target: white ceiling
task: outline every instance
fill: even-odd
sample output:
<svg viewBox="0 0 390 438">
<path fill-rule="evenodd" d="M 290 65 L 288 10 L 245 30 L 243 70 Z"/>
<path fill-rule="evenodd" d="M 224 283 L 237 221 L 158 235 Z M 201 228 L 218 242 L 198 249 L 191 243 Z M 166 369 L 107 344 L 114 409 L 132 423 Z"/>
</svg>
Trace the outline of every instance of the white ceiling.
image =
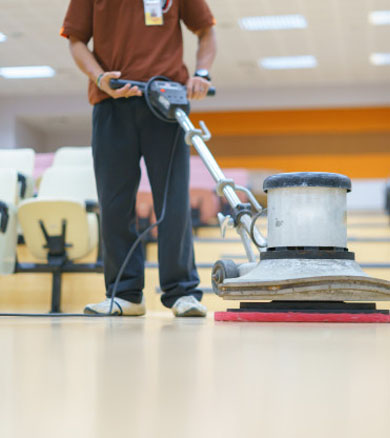
<svg viewBox="0 0 390 438">
<path fill-rule="evenodd" d="M 368 61 L 371 52 L 390 52 L 390 26 L 373 26 L 368 23 L 368 13 L 373 10 L 390 9 L 390 1 L 386 0 L 207 0 L 217 20 L 218 56 L 212 71 L 215 84 L 221 92 L 240 94 L 246 99 L 244 103 L 236 98 L 230 103 L 230 107 L 252 106 L 251 99 L 270 90 L 284 90 L 288 93 L 295 89 L 297 105 L 304 90 L 325 90 L 318 94 L 318 103 L 328 95 L 332 86 L 336 90 L 343 88 L 353 90 L 348 97 L 346 92 L 345 105 L 349 98 L 359 105 L 358 93 L 362 92 L 362 103 L 370 103 L 370 89 L 374 90 L 371 103 L 375 104 L 375 96 L 383 98 L 384 94 L 390 90 L 390 66 L 374 67 Z M 57 72 L 57 76 L 49 79 L 13 80 L 0 79 L 0 96 L 6 97 L 36 95 L 76 95 L 85 94 L 86 80 L 74 65 L 69 53 L 66 40 L 58 35 L 69 0 L 1 0 L 0 31 L 8 36 L 8 40 L 0 45 L 0 67 L 22 65 L 51 65 Z M 308 21 L 308 29 L 248 32 L 240 29 L 237 22 L 240 17 L 256 15 L 291 14 L 302 13 Z M 261 70 L 256 63 L 260 57 L 271 56 L 306 55 L 315 55 L 318 61 L 318 67 L 313 69 L 273 71 Z M 192 70 L 197 38 L 186 31 L 185 44 L 186 59 Z M 390 95 L 387 94 L 383 103 L 390 102 Z"/>
</svg>

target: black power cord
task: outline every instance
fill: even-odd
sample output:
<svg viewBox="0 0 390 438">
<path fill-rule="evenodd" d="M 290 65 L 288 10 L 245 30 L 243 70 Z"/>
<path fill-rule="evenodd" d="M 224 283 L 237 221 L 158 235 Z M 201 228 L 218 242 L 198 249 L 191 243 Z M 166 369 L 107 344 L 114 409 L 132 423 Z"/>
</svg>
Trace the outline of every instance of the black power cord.
<svg viewBox="0 0 390 438">
<path fill-rule="evenodd" d="M 258 248 L 261 248 L 263 246 L 257 242 L 256 239 L 254 232 L 255 228 L 255 225 L 258 219 L 266 214 L 267 210 L 268 209 L 263 209 L 262 211 L 258 212 L 251 218 L 250 231 L 250 236 L 252 240 Z"/>
<path fill-rule="evenodd" d="M 159 219 L 140 234 L 129 250 L 116 277 L 111 297 L 110 307 L 108 313 L 102 314 L 67 313 L 0 313 L 0 317 L 8 316 L 11 317 L 87 317 L 91 318 L 102 317 L 112 317 L 117 315 L 112 313 L 113 308 L 119 282 L 122 277 L 123 273 L 129 262 L 136 248 L 142 240 L 152 229 L 161 224 L 165 217 L 168 192 L 174 155 L 178 142 L 181 131 L 179 124 L 178 126 L 174 142 L 171 150 L 167 173 L 167 177 L 164 190 L 163 205 Z M 149 96 L 149 91 L 152 83 L 156 80 L 170 80 L 163 76 L 155 76 L 148 81 L 146 85 L 144 94 L 147 105 L 153 114 L 159 119 L 164 122 L 177 124 L 176 120 L 171 120 L 158 113 L 158 112 L 152 105 Z"/>
</svg>

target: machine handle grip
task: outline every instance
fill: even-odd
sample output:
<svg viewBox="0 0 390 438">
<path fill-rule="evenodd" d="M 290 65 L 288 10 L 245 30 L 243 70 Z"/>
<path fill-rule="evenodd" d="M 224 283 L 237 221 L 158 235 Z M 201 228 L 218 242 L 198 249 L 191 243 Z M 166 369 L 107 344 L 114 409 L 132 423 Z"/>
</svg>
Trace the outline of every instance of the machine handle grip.
<svg viewBox="0 0 390 438">
<path fill-rule="evenodd" d="M 146 83 L 137 81 L 121 79 L 110 79 L 110 88 L 113 89 L 118 89 L 128 84 L 131 84 L 131 86 L 137 86 L 140 90 L 141 91 L 145 91 L 146 85 Z M 215 96 L 216 94 L 216 88 L 214 87 L 210 87 L 208 91 L 207 96 Z"/>
<path fill-rule="evenodd" d="M 132 86 L 136 86 L 142 91 L 144 91 L 146 87 L 146 83 L 145 82 L 141 82 L 129 80 L 119 79 L 110 79 L 110 88 L 113 89 L 117 89 L 121 88 L 126 85 L 129 84 Z"/>
</svg>

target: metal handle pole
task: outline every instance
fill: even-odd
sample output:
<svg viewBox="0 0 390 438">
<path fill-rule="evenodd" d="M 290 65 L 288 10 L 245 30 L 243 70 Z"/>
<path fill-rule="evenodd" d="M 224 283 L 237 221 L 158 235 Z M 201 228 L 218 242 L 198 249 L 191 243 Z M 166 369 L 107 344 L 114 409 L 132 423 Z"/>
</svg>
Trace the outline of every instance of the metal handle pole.
<svg viewBox="0 0 390 438">
<path fill-rule="evenodd" d="M 199 134 L 194 134 L 191 139 L 191 142 L 208 170 L 217 184 L 226 180 L 225 176 L 211 153 L 202 138 Z M 177 109 L 175 115 L 178 122 L 185 132 L 195 132 L 197 131 L 185 112 L 181 109 Z M 225 197 L 232 208 L 237 207 L 241 202 L 234 189 L 230 186 L 226 185 L 222 190 Z M 250 235 L 251 219 L 249 215 L 242 215 L 240 221 L 249 235 Z M 256 240 L 262 246 L 266 246 L 266 240 L 255 227 L 254 232 Z"/>
<path fill-rule="evenodd" d="M 191 140 L 193 145 L 197 151 L 203 162 L 209 171 L 214 180 L 218 183 L 226 179 L 222 171 L 207 147 L 200 135 L 194 135 Z M 175 113 L 178 122 L 185 132 L 190 132 L 196 130 L 186 113 L 182 109 L 177 109 Z M 227 186 L 223 188 L 223 192 L 228 202 L 233 208 L 240 204 L 241 202 L 232 187 Z"/>
</svg>

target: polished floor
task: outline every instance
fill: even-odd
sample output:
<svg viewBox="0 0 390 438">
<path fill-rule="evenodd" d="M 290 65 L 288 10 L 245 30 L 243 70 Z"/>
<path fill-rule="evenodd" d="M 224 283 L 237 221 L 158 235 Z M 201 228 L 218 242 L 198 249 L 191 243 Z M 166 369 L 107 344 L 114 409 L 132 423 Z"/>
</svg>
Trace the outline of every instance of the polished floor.
<svg viewBox="0 0 390 438">
<path fill-rule="evenodd" d="M 0 319 L 0 436 L 4 438 L 35 437 L 61 437 L 104 438 L 108 437 L 193 438 L 203 437 L 322 438 L 389 438 L 390 429 L 390 325 L 214 323 L 213 319 L 175 319 L 168 313 L 150 313 L 145 317 L 135 318 L 87 319 L 23 319 L 6 318 Z"/>
<path fill-rule="evenodd" d="M 203 299 L 210 311 L 207 319 L 175 319 L 169 311 L 163 312 L 157 291 L 158 271 L 154 268 L 147 270 L 145 290 L 148 312 L 145 318 L 23 318 L 0 317 L 0 438 L 104 438 L 108 437 L 157 438 L 239 437 L 248 438 L 388 438 L 390 434 L 390 324 L 278 324 L 213 322 L 213 311 L 233 306 L 210 292 Z M 349 248 L 354 251 L 360 263 L 390 263 L 390 229 L 387 215 L 349 216 Z M 0 311 L 47 311 L 50 297 L 50 276 L 42 274 L 19 274 L 0 278 Z M 99 300 L 104 296 L 103 278 L 98 274 L 69 274 L 64 276 L 63 311 L 80 311 L 87 302 Z M 216 229 L 202 229 L 195 246 L 198 263 L 208 264 L 228 254 L 239 258 L 244 253 L 241 244 L 235 240 L 219 242 Z M 370 275 L 390 280 L 390 267 L 365 269 Z M 202 285 L 210 287 L 210 267 L 203 267 L 200 271 Z M 156 261 L 156 247 L 151 245 L 148 255 L 149 260 Z M 383 302 L 380 307 L 390 307 L 390 302 Z M 21 255 L 29 258 L 22 246 Z"/>
</svg>

